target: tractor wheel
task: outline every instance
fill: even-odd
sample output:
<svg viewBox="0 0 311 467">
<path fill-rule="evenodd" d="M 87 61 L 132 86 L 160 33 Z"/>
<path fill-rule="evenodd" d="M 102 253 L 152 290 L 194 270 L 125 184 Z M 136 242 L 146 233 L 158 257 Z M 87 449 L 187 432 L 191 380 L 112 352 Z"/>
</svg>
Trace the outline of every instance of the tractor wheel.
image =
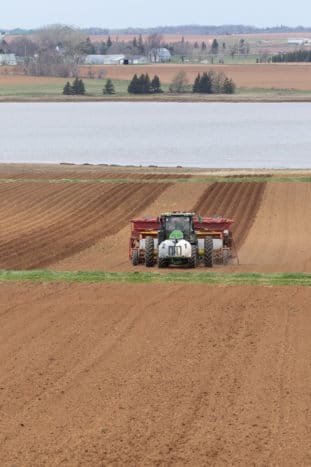
<svg viewBox="0 0 311 467">
<path fill-rule="evenodd" d="M 139 251 L 137 250 L 133 250 L 132 255 L 132 264 L 133 266 L 137 266 L 139 263 Z"/>
<path fill-rule="evenodd" d="M 204 240 L 204 266 L 207 267 L 213 267 L 213 241 L 212 237 L 206 237 Z"/>
<path fill-rule="evenodd" d="M 158 267 L 160 268 L 164 268 L 169 266 L 169 264 L 168 260 L 167 260 L 163 258 L 159 258 L 158 261 Z"/>
<path fill-rule="evenodd" d="M 197 247 L 194 245 L 192 245 L 191 248 L 191 258 L 189 260 L 189 267 L 191 268 L 195 268 L 197 265 Z"/>
<path fill-rule="evenodd" d="M 154 239 L 151 237 L 147 237 L 145 241 L 145 266 L 148 267 L 153 267 L 154 265 Z"/>
</svg>

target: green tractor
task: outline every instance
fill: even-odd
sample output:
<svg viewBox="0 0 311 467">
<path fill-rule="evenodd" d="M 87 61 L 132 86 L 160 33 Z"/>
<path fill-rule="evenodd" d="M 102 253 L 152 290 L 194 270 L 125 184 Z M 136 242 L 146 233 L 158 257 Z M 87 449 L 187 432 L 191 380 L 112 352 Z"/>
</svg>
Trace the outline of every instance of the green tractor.
<svg viewBox="0 0 311 467">
<path fill-rule="evenodd" d="M 198 236 L 195 229 L 194 220 L 199 218 L 193 213 L 183 212 L 178 212 L 174 213 L 168 213 L 162 214 L 159 218 L 159 227 L 157 240 L 150 236 L 146 238 L 145 247 L 145 264 L 150 267 L 154 265 L 154 255 L 155 245 L 157 248 L 157 260 L 159 268 L 167 267 L 170 265 L 187 265 L 191 268 L 195 268 L 201 258 L 200 256 Z M 203 257 L 205 266 L 209 267 L 213 267 L 213 237 L 207 236 L 204 240 L 204 252 Z"/>
</svg>

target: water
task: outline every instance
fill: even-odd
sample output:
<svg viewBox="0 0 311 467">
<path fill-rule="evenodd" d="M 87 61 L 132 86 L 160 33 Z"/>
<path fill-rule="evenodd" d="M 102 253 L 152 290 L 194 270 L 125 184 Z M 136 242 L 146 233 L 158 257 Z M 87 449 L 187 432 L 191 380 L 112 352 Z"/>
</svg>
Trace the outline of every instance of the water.
<svg viewBox="0 0 311 467">
<path fill-rule="evenodd" d="M 311 168 L 311 103 L 123 103 L 111 102 L 108 103 L 0 103 L 0 162 L 56 163 L 64 162 L 76 163 L 173 166 L 223 168 Z"/>
</svg>

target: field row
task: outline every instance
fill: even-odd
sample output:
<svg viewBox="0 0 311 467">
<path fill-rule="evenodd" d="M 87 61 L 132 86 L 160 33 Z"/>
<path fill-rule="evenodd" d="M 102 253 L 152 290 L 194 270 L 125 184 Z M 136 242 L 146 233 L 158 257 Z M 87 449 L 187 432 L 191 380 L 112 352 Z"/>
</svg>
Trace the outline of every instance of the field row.
<svg viewBox="0 0 311 467">
<path fill-rule="evenodd" d="M 128 223 L 130 218 L 138 213 L 143 209 L 166 188 L 166 184 L 155 184 L 141 185 L 138 190 L 134 184 L 121 185 L 98 185 L 26 184 L 8 185 L 2 184 L 0 188 L 0 269 L 29 269 L 45 266 L 86 248 L 105 236 L 114 234 Z"/>
</svg>

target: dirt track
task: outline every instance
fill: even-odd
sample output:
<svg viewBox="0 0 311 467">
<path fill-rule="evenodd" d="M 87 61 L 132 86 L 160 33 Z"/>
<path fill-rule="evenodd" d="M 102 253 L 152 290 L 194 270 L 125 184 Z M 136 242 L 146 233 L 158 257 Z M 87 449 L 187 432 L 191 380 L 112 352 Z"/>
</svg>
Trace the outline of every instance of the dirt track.
<svg viewBox="0 0 311 467">
<path fill-rule="evenodd" d="M 311 323 L 309 317 L 310 290 L 306 288 L 274 288 L 182 286 L 48 284 L 42 285 L 18 285 L 18 292 L 15 284 L 1 284 L 0 341 L 0 383 L 1 405 L 0 432 L 0 464 L 4 467 L 13 465 L 27 467 L 62 465 L 69 466 L 136 465 L 311 465 L 310 431 L 310 393 Z"/>
</svg>

